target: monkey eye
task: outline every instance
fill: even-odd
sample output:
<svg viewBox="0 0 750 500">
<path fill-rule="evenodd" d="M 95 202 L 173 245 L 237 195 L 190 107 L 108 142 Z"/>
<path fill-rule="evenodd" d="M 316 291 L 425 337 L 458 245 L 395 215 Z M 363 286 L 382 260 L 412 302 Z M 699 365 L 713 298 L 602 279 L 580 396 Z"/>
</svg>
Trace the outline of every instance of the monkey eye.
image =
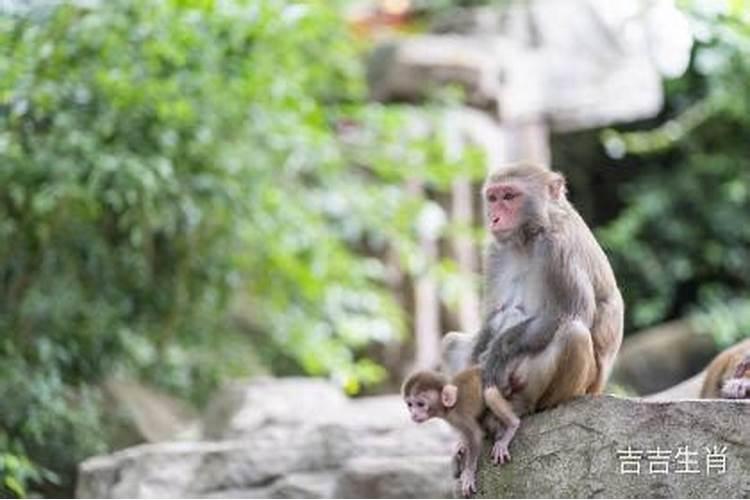
<svg viewBox="0 0 750 500">
<path fill-rule="evenodd" d="M 503 196 L 503 200 L 511 200 L 519 196 L 519 193 L 512 192 L 508 191 L 510 192 L 506 192 Z"/>
<path fill-rule="evenodd" d="M 492 203 L 496 202 L 497 200 L 497 196 L 494 194 L 489 194 L 487 197 L 488 201 Z"/>
<path fill-rule="evenodd" d="M 426 404 L 422 401 L 420 401 L 416 403 L 419 408 L 423 408 L 425 405 Z"/>
</svg>

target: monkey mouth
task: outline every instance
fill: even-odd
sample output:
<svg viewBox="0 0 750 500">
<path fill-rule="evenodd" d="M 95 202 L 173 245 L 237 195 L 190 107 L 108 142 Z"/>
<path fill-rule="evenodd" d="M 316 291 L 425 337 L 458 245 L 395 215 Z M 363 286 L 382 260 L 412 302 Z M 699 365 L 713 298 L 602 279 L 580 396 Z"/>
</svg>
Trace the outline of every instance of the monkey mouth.
<svg viewBox="0 0 750 500">
<path fill-rule="evenodd" d="M 412 420 L 416 423 L 421 423 L 427 420 L 427 418 L 425 417 L 416 416 L 412 416 Z"/>
</svg>

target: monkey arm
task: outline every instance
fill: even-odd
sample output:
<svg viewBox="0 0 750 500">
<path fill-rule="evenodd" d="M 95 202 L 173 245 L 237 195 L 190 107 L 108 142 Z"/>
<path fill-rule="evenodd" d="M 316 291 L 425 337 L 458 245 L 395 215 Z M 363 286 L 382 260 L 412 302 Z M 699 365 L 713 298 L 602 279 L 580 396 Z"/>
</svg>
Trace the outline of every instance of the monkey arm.
<svg viewBox="0 0 750 500">
<path fill-rule="evenodd" d="M 540 319 L 532 317 L 524 320 L 496 336 L 490 344 L 489 350 L 483 372 L 483 383 L 485 387 L 496 385 L 503 389 L 505 385 L 502 375 L 505 373 L 508 363 L 517 356 L 524 353 L 533 354 L 542 350 L 552 341 L 559 319 L 546 317 Z"/>
<path fill-rule="evenodd" d="M 483 323 L 481 330 L 479 331 L 477 339 L 472 350 L 470 359 L 472 363 L 478 363 L 481 354 L 483 354 L 487 349 L 490 342 L 493 338 L 494 329 L 492 327 L 492 322 L 501 311 L 495 310 L 489 314 Z"/>
</svg>

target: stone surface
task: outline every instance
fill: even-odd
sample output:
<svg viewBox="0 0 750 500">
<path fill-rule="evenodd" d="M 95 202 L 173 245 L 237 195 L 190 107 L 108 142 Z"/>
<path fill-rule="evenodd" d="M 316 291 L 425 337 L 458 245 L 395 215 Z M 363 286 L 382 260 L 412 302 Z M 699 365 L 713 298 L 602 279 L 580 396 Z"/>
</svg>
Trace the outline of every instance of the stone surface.
<svg viewBox="0 0 750 500">
<path fill-rule="evenodd" d="M 142 445 L 104 456 L 90 458 L 80 464 L 77 497 L 124 498 L 158 498 L 181 497 L 206 498 L 449 498 L 455 485 L 451 476 L 450 457 L 457 436 L 443 421 L 432 421 L 418 426 L 410 421 L 398 395 L 350 399 L 325 381 L 306 379 L 263 380 L 233 384 L 214 402 L 224 408 L 205 412 L 214 436 L 226 437 L 218 440 L 173 442 Z M 750 496 L 750 402 L 683 400 L 678 402 L 602 397 L 581 399 L 525 419 L 511 450 L 513 462 L 500 468 L 486 462 L 488 450 L 484 451 L 479 485 L 481 497 L 596 496 L 625 497 L 650 496 Z M 631 445 L 635 450 L 666 449 L 676 452 L 678 447 L 688 445 L 704 460 L 706 446 L 727 446 L 727 473 L 721 476 L 706 476 L 703 461 L 701 474 L 690 476 L 673 473 L 665 476 L 648 475 L 645 459 L 641 476 L 621 475 L 617 451 Z"/>
<path fill-rule="evenodd" d="M 209 441 L 168 443 L 138 446 L 105 456 L 91 458 L 80 464 L 77 497 L 134 498 L 195 497 L 218 498 L 331 498 L 338 491 L 349 491 L 351 496 L 429 496 L 450 490 L 434 482 L 449 475 L 449 460 L 456 438 L 454 432 L 442 421 L 433 421 L 418 426 L 411 421 L 399 395 L 349 399 L 335 386 L 322 380 L 298 378 L 276 379 L 263 378 L 248 382 L 235 382 L 222 391 L 206 409 L 203 428 Z"/>
<path fill-rule="evenodd" d="M 279 379 L 262 377 L 249 381 L 237 381 L 228 385 L 209 403 L 204 416 L 204 436 L 209 439 L 237 438 L 252 434 L 258 429 L 269 426 L 286 426 L 297 425 L 303 420 L 310 423 L 322 423 L 336 421 L 343 411 L 347 409 L 348 400 L 341 391 L 331 384 L 321 379 L 294 377 Z"/>
<path fill-rule="evenodd" d="M 511 448 L 512 462 L 504 466 L 492 466 L 484 452 L 479 475 L 479 498 L 525 497 L 582 497 L 645 498 L 750 497 L 750 401 L 648 401 L 610 397 L 586 397 L 557 408 L 526 418 Z M 669 474 L 649 474 L 649 463 L 645 455 L 640 462 L 640 475 L 621 474 L 621 462 L 616 451 L 625 450 L 630 446 L 635 450 L 671 450 Z M 706 473 L 706 447 L 726 447 L 726 474 Z M 683 474 L 675 472 L 681 467 L 677 453 L 679 446 L 697 452 L 697 474 Z"/>
<path fill-rule="evenodd" d="M 360 458 L 349 461 L 341 473 L 340 479 L 334 492 L 334 498 L 451 498 L 452 482 L 450 474 L 450 456 L 437 456 L 423 456 L 392 458 Z"/>
</svg>

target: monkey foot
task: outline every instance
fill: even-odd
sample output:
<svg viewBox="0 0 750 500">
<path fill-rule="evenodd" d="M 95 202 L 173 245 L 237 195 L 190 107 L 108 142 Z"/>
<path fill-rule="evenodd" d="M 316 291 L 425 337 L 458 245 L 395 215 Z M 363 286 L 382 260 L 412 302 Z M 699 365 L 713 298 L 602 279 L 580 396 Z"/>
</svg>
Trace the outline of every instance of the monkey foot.
<svg viewBox="0 0 750 500">
<path fill-rule="evenodd" d="M 468 470 L 464 470 L 461 476 L 461 484 L 462 492 L 463 496 L 467 498 L 477 491 L 476 484 L 476 478 L 474 473 Z"/>
<path fill-rule="evenodd" d="M 726 381 L 723 386 L 721 391 L 722 397 L 732 399 L 739 399 L 750 398 L 750 379 L 744 378 L 734 378 Z"/>
<path fill-rule="evenodd" d="M 499 440 L 494 443 L 491 453 L 492 460 L 494 464 L 498 465 L 503 464 L 510 462 L 510 456 L 508 446 L 507 444 Z"/>
</svg>

